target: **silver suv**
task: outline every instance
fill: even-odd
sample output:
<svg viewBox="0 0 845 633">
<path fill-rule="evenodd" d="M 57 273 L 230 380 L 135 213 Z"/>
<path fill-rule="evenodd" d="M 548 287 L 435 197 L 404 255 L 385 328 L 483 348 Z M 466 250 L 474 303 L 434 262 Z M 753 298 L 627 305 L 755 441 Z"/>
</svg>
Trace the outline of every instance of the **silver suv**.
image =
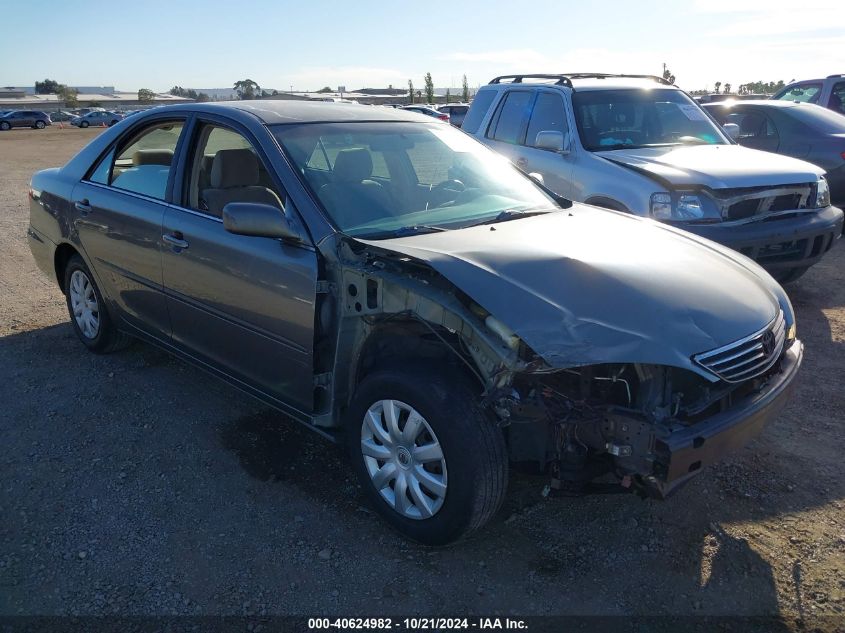
<svg viewBox="0 0 845 633">
<path fill-rule="evenodd" d="M 659 77 L 581 73 L 565 75 L 513 75 L 498 77 L 479 90 L 464 121 L 462 129 L 511 159 L 519 168 L 540 178 L 552 191 L 573 200 L 653 218 L 732 247 L 756 261 L 783 282 L 796 279 L 827 252 L 842 230 L 843 212 L 832 206 L 823 170 L 804 161 L 739 146 L 689 95 Z"/>
</svg>

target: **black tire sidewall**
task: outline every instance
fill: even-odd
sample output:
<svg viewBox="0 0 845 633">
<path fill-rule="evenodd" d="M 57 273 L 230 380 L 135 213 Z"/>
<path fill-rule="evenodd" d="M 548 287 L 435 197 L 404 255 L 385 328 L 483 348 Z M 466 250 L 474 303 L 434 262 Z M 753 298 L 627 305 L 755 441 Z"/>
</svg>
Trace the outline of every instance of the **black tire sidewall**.
<svg viewBox="0 0 845 633">
<path fill-rule="evenodd" d="M 37 121 L 35 125 L 36 129 L 44 129 L 46 126 L 46 124 L 42 121 Z"/>
<path fill-rule="evenodd" d="M 456 372 L 442 373 L 442 367 L 409 371 L 382 369 L 370 375 L 359 385 L 347 414 L 346 426 L 347 446 L 353 465 L 367 497 L 387 522 L 406 537 L 428 545 L 443 545 L 460 538 L 467 530 L 473 519 L 477 495 L 475 487 L 481 484 L 478 474 L 484 469 L 479 460 L 481 454 L 476 441 L 478 424 L 493 424 L 485 418 L 475 403 L 477 396 L 470 388 L 469 382 Z M 399 400 L 417 410 L 426 420 L 436 435 L 444 454 L 447 472 L 447 492 L 443 507 L 430 519 L 416 520 L 404 517 L 389 506 L 372 484 L 360 449 L 361 429 L 366 411 L 376 402 L 385 399 Z"/>
<path fill-rule="evenodd" d="M 86 121 L 84 121 L 80 123 L 80 127 L 83 128 L 87 128 L 89 125 L 90 124 Z"/>
<path fill-rule="evenodd" d="M 0 130 L 7 131 L 11 129 L 11 125 L 7 122 L 3 121 L 5 122 L 0 122 Z"/>
<path fill-rule="evenodd" d="M 110 344 L 114 335 L 114 327 L 107 311 L 104 299 L 94 278 L 86 264 L 79 255 L 73 255 L 65 266 L 64 281 L 66 303 L 72 326 L 80 341 L 90 350 L 96 352 L 106 351 Z M 85 336 L 79 327 L 74 316 L 70 294 L 70 282 L 72 274 L 78 270 L 85 274 L 92 286 L 97 300 L 99 324 L 97 336 L 92 339 Z"/>
</svg>

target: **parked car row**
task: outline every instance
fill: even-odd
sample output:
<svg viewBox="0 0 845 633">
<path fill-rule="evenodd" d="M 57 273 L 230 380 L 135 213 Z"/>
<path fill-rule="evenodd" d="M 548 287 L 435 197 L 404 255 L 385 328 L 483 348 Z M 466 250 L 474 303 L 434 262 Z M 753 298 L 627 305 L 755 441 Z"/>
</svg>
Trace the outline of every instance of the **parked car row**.
<svg viewBox="0 0 845 633">
<path fill-rule="evenodd" d="M 138 337 L 207 370 L 332 440 L 345 443 L 365 493 L 386 522 L 411 539 L 431 544 L 449 543 L 482 527 L 496 513 L 506 493 L 509 462 L 532 463 L 550 475 L 550 488 L 579 492 L 595 477 L 614 476 L 625 489 L 664 498 L 733 448 L 743 445 L 785 406 L 804 355 L 791 303 L 781 285 L 737 248 L 777 273 L 791 273 L 818 260 L 842 230 L 842 212 L 832 207 L 822 170 L 802 161 L 735 145 L 715 121 L 682 91 L 655 78 L 586 75 L 500 76 L 479 91 L 459 130 L 415 111 L 293 101 L 169 105 L 135 116 L 98 136 L 63 167 L 35 173 L 31 183 L 29 242 L 35 260 L 65 294 L 71 324 L 83 345 L 95 353 L 113 352 Z"/>
<path fill-rule="evenodd" d="M 29 127 L 35 129 L 42 129 L 50 125 L 54 122 L 67 122 L 74 126 L 85 128 L 90 126 L 99 127 L 113 125 L 129 115 L 101 109 L 85 109 L 85 112 L 78 112 L 58 111 L 49 114 L 43 111 L 25 110 L 13 110 L 0 112 L 0 130 L 7 130 L 17 127 Z"/>
</svg>

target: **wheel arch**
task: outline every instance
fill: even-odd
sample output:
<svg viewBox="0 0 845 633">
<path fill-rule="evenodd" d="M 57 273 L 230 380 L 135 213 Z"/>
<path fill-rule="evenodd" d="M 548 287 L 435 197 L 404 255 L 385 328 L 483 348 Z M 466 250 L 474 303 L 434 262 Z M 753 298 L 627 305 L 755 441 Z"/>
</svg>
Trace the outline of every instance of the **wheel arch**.
<svg viewBox="0 0 845 633">
<path fill-rule="evenodd" d="M 72 245 L 65 241 L 57 246 L 54 255 L 54 268 L 57 281 L 62 292 L 66 294 L 65 281 L 65 270 L 70 259 L 75 255 L 82 257 L 78 250 Z"/>
<path fill-rule="evenodd" d="M 610 197 L 601 195 L 597 195 L 589 198 L 584 201 L 585 204 L 596 206 L 622 212 L 629 213 L 632 211 L 624 204 Z"/>
</svg>

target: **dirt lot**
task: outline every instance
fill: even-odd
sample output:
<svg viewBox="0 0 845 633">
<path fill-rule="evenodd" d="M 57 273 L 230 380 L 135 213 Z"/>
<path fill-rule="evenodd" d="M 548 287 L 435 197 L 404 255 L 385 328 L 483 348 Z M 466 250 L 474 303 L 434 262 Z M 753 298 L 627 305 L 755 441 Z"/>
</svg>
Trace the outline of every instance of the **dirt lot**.
<svg viewBox="0 0 845 633">
<path fill-rule="evenodd" d="M 835 616 L 817 621 L 825 630 L 845 625 L 845 502 L 843 410 L 845 403 L 845 246 L 841 241 L 827 258 L 788 290 L 798 312 L 798 330 L 808 349 L 798 391 L 788 409 L 758 440 L 724 464 L 711 469 L 666 502 L 643 501 L 629 494 L 546 500 L 540 495 L 544 480 L 514 474 L 505 508 L 488 528 L 468 542 L 445 549 L 427 549 L 399 539 L 369 511 L 340 450 L 207 375 L 141 343 L 111 357 L 88 354 L 72 335 L 60 290 L 34 267 L 26 242 L 28 180 L 33 171 L 62 163 L 101 130 L 54 129 L 0 133 L 0 458 L 0 614 L 315 614 L 362 615 L 435 614 L 782 615 L 790 629 L 811 616 Z"/>
</svg>

